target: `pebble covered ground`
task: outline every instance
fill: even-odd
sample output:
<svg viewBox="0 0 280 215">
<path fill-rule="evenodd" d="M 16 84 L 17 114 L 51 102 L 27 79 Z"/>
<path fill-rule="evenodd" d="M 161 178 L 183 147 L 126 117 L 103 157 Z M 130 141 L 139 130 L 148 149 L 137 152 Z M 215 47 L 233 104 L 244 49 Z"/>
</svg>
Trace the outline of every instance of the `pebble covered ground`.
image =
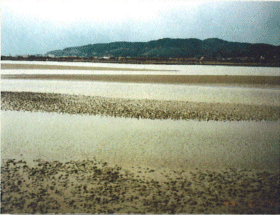
<svg viewBox="0 0 280 215">
<path fill-rule="evenodd" d="M 1 169 L 2 175 L 1 185 L 2 189 L 1 195 L 2 199 L 1 213 L 108 213 L 166 213 L 170 214 L 181 213 L 279 213 L 280 174 L 265 171 L 257 172 L 244 169 L 228 169 L 221 171 L 196 170 L 187 172 L 183 170 L 170 172 L 146 168 L 134 167 L 128 170 L 118 166 L 111 166 L 105 162 L 99 162 L 94 159 L 90 160 L 64 162 L 35 160 L 32 166 L 23 160 L 8 159 L 2 161 Z M 161 175 L 157 181 L 153 177 L 156 173 Z"/>
<path fill-rule="evenodd" d="M 258 121 L 263 120 L 280 120 L 280 106 L 262 105 L 232 104 L 226 103 L 199 103 L 180 101 L 139 100 L 115 98 L 110 98 L 76 95 L 57 94 L 47 93 L 17 92 L 1 92 L 1 110 L 31 111 L 56 112 L 61 113 L 78 114 L 103 115 L 117 117 L 142 118 L 149 119 L 200 120 L 232 121 L 249 120 L 254 120 Z"/>
</svg>

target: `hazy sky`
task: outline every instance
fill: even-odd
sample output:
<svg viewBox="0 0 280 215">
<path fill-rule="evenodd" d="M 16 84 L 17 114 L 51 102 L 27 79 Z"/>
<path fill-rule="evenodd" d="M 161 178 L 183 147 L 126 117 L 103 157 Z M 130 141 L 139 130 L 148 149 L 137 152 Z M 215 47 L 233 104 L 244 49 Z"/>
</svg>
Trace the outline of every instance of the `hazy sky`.
<svg viewBox="0 0 280 215">
<path fill-rule="evenodd" d="M 2 55 L 44 54 L 49 51 L 75 46 L 99 43 L 105 43 L 119 41 L 129 41 L 134 42 L 155 40 L 163 38 L 194 38 L 205 39 L 214 37 L 230 41 L 257 43 L 266 43 L 280 46 L 280 1 L 269 2 L 265 1 L 215 1 L 159 0 L 1 0 L 1 47 Z"/>
</svg>

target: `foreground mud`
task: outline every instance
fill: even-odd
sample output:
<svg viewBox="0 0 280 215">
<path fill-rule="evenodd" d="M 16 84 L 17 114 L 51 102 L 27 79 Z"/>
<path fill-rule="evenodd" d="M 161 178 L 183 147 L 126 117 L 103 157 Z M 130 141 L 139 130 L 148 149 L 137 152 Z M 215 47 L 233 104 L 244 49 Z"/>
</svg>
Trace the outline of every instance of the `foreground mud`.
<svg viewBox="0 0 280 215">
<path fill-rule="evenodd" d="M 77 95 L 56 94 L 48 93 L 14 92 L 1 92 L 1 109 L 4 110 L 29 111 L 36 111 L 53 112 L 73 114 L 79 114 L 102 115 L 118 117 L 140 118 L 151 119 L 172 119 L 176 120 L 180 119 L 187 120 L 214 120 L 218 121 L 260 120 L 280 120 L 280 106 L 262 105 L 232 104 L 224 103 L 199 103 L 180 101 L 168 101 L 146 100 L 137 100 L 112 98 L 96 97 Z"/>
<path fill-rule="evenodd" d="M 196 170 L 188 172 L 182 171 L 173 171 L 168 173 L 164 171 L 138 167 L 133 167 L 129 170 L 116 166 L 110 166 L 105 162 L 98 162 L 94 159 L 90 160 L 62 162 L 37 160 L 33 163 L 29 164 L 22 160 L 7 159 L 2 161 L 2 179 L 1 183 L 2 189 L 2 203 L 1 207 L 2 213 L 279 213 L 280 192 L 279 181 L 279 173 L 264 172 L 255 172 L 243 169 L 229 169 L 222 171 L 202 171 Z M 162 175 L 155 179 L 154 174 Z"/>
</svg>

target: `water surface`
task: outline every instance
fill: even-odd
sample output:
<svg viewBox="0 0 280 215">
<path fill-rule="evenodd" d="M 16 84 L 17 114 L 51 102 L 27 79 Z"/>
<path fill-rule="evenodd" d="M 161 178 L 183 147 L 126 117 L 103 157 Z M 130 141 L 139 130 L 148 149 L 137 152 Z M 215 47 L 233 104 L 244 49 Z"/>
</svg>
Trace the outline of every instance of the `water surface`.
<svg viewBox="0 0 280 215">
<path fill-rule="evenodd" d="M 227 122 L 211 121 L 207 122 L 174 120 L 152 120 L 108 117 L 81 115 L 73 115 L 53 113 L 1 111 L 1 120 L 2 126 L 1 130 L 2 158 L 23 158 L 29 160 L 36 158 L 41 158 L 45 160 L 58 160 L 62 161 L 83 159 L 95 157 L 108 162 L 124 166 L 147 166 L 159 168 L 180 168 L 191 169 L 196 167 L 203 168 L 223 168 L 228 167 L 279 170 L 280 146 L 279 132 L 280 128 L 280 122 Z"/>
<path fill-rule="evenodd" d="M 108 82 L 86 81 L 42 80 L 23 80 L 3 79 L 1 85 L 1 91 L 7 91 L 55 93 L 96 96 L 119 98 L 142 99 L 165 100 L 185 101 L 194 102 L 209 102 L 255 104 L 280 105 L 280 90 L 276 88 L 277 89 L 248 88 L 244 87 L 224 86 L 191 85 L 179 84 L 166 84 L 144 83 L 128 83 Z"/>
<path fill-rule="evenodd" d="M 2 61 L 2 63 L 17 64 L 26 64 L 49 65 L 72 66 L 93 67 L 93 71 L 85 70 L 79 70 L 78 72 L 74 70 L 28 70 L 24 69 L 12 70 L 1 70 L 2 74 L 77 74 L 75 73 L 82 74 L 155 74 L 186 75 L 232 75 L 273 76 L 280 76 L 280 72 L 279 68 L 275 67 L 252 67 L 232 66 L 190 65 L 172 65 L 130 64 L 99 63 L 79 62 L 57 62 L 35 61 Z M 128 71 L 114 70 L 114 68 L 135 69 L 142 69 L 148 71 Z M 102 70 L 94 69 L 94 67 L 98 67 L 111 68 L 111 70 L 107 71 Z M 157 71 L 151 71 L 153 70 L 159 70 Z"/>
</svg>

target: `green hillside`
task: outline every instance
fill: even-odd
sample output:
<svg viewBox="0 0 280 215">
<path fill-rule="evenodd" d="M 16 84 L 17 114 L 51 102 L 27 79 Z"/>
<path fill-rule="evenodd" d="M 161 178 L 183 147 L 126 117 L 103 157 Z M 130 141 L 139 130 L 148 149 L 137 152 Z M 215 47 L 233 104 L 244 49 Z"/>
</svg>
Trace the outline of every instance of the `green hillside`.
<svg viewBox="0 0 280 215">
<path fill-rule="evenodd" d="M 107 56 L 120 57 L 150 57 L 173 58 L 190 58 L 195 57 L 199 58 L 203 56 L 211 58 L 226 57 L 226 58 L 233 57 L 252 57 L 259 58 L 263 56 L 267 58 L 279 58 L 280 46 L 276 46 L 265 44 L 258 44 L 242 43 L 225 41 L 220 39 L 214 38 L 202 40 L 192 38 L 190 39 L 175 39 L 166 38 L 147 42 L 116 42 L 100 44 L 91 44 L 83 46 L 66 48 L 62 50 L 57 50 L 46 53 L 48 55 L 53 55 L 57 57 L 62 56 L 69 56 L 90 57 L 94 56 L 99 57 Z"/>
</svg>

